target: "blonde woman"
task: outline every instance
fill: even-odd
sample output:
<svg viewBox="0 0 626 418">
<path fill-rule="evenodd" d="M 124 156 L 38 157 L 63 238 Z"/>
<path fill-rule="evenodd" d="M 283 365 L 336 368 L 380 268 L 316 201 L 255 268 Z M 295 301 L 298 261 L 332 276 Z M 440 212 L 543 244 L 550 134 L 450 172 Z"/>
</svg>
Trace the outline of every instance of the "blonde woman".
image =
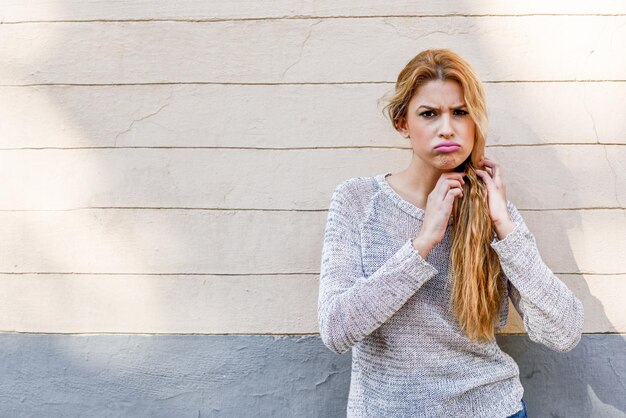
<svg viewBox="0 0 626 418">
<path fill-rule="evenodd" d="M 352 349 L 352 371 L 347 410 L 347 417 L 477 417 L 486 418 L 527 417 L 517 362 L 498 347 L 494 334 L 507 322 L 509 297 L 522 318 L 530 339 L 562 353 L 572 350 L 580 341 L 584 314 L 582 304 L 542 261 L 533 236 L 515 205 L 506 198 L 503 166 L 485 154 L 487 112 L 484 91 L 478 75 L 462 57 L 446 48 L 422 51 L 409 62 L 398 76 L 394 95 L 384 107 L 396 130 L 411 142 L 412 158 L 408 167 L 400 172 L 346 179 L 336 187 L 330 203 L 322 252 L 318 307 L 318 320 L 322 343 L 338 354 Z"/>
</svg>

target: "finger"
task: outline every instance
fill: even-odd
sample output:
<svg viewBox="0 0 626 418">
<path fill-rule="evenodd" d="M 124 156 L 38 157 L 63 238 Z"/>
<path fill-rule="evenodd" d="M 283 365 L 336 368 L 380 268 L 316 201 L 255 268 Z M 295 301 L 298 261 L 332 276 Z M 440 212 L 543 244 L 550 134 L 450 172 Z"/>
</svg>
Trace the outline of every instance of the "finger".
<svg viewBox="0 0 626 418">
<path fill-rule="evenodd" d="M 495 166 L 495 162 L 487 157 L 483 157 L 479 162 L 480 165 L 484 167 L 482 168 L 491 168 Z"/>
<path fill-rule="evenodd" d="M 485 162 L 482 160 L 480 160 L 478 164 L 483 170 L 487 171 L 490 175 L 492 174 L 491 167 L 487 166 Z"/>
<path fill-rule="evenodd" d="M 475 169 L 476 174 L 479 175 L 480 173 L 484 173 L 487 174 L 488 177 L 493 180 L 493 176 L 491 172 L 489 170 L 491 169 L 487 167 L 486 166 L 484 170 L 479 169 Z"/>
<path fill-rule="evenodd" d="M 448 200 L 448 195 L 451 190 L 458 190 L 462 192 L 462 185 L 459 180 L 446 178 L 442 176 L 431 194 L 433 195 L 433 199 L 440 202 Z"/>
<path fill-rule="evenodd" d="M 435 189 L 438 190 L 439 195 L 443 198 L 448 189 L 452 186 L 450 182 L 455 182 L 455 187 L 462 187 L 463 184 L 465 184 L 465 180 L 462 178 L 461 173 L 443 173 L 438 180 L 435 186 Z"/>
<path fill-rule="evenodd" d="M 446 194 L 444 201 L 446 203 L 451 204 L 456 197 L 461 198 L 463 197 L 463 193 L 461 189 L 456 188 L 454 189 L 449 189 L 449 190 Z"/>
<path fill-rule="evenodd" d="M 444 183 L 440 186 L 439 197 L 440 195 L 443 201 L 446 197 L 447 193 L 451 190 L 463 190 L 463 185 L 457 180 L 448 180 L 448 181 Z"/>
<path fill-rule="evenodd" d="M 462 188 L 465 183 L 464 181 L 454 180 L 456 179 L 451 179 L 446 182 L 448 188 Z"/>
<path fill-rule="evenodd" d="M 477 169 L 475 170 L 477 174 L 483 181 L 486 185 L 488 189 L 495 188 L 496 186 L 495 182 L 494 181 L 490 175 L 486 171 Z"/>
<path fill-rule="evenodd" d="M 456 189 L 451 189 L 450 193 L 461 198 L 464 196 L 463 190 L 455 188 Z"/>
<path fill-rule="evenodd" d="M 464 177 L 466 176 L 466 172 L 456 173 L 458 172 L 445 172 L 447 173 L 443 173 L 440 179 L 456 179 L 462 182 L 463 183 L 465 183 Z"/>
<path fill-rule="evenodd" d="M 483 160 L 480 160 L 483 162 L 486 169 L 488 168 L 491 175 L 495 182 L 498 186 L 502 185 L 504 180 L 500 163 L 492 158 L 488 157 L 483 157 Z"/>
</svg>

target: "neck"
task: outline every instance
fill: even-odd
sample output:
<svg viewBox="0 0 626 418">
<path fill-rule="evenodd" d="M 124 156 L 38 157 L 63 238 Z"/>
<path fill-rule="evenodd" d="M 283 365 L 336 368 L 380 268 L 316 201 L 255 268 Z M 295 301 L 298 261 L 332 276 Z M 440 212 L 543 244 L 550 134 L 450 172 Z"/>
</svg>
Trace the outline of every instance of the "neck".
<svg viewBox="0 0 626 418">
<path fill-rule="evenodd" d="M 421 200 L 425 202 L 428 196 L 434 188 L 439 178 L 444 171 L 431 166 L 425 163 L 417 157 L 413 156 L 410 165 L 401 174 L 405 183 Z"/>
</svg>

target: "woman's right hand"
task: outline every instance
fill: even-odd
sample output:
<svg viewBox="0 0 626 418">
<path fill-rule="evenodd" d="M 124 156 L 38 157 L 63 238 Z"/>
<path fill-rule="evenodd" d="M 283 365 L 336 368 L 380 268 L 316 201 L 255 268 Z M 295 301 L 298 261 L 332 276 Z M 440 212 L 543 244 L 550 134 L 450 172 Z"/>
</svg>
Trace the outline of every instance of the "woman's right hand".
<svg viewBox="0 0 626 418">
<path fill-rule="evenodd" d="M 463 196 L 462 185 L 466 182 L 463 180 L 464 172 L 446 172 L 441 175 L 434 188 L 428 196 L 426 204 L 424 220 L 421 228 L 413 242 L 414 247 L 417 249 L 424 260 L 432 248 L 442 240 L 450 218 L 455 197 L 462 198 Z"/>
</svg>

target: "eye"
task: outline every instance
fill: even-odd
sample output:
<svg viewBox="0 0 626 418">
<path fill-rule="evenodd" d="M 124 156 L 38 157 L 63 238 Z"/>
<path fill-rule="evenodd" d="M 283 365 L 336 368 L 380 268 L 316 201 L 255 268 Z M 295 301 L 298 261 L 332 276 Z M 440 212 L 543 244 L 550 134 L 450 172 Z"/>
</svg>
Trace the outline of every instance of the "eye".
<svg viewBox="0 0 626 418">
<path fill-rule="evenodd" d="M 461 109 L 457 109 L 458 112 L 460 112 L 460 115 L 466 115 L 469 113 L 466 111 Z"/>
<path fill-rule="evenodd" d="M 430 118 L 430 116 L 425 115 L 428 114 L 435 113 L 431 110 L 426 110 L 428 111 L 425 111 L 419 114 L 422 116 L 426 118 Z"/>
</svg>

